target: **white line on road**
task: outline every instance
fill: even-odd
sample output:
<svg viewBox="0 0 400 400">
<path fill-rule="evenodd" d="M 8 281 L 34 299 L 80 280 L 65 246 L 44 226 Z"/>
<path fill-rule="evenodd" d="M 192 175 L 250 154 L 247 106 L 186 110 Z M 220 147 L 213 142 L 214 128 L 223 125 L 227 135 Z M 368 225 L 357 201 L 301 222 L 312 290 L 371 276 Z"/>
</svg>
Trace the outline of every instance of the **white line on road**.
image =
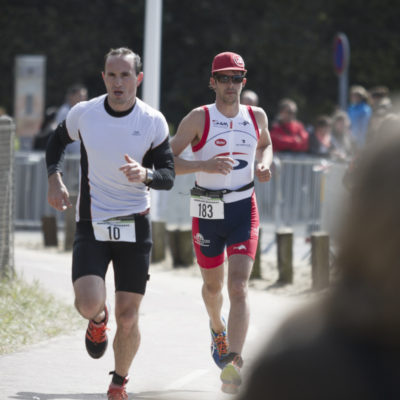
<svg viewBox="0 0 400 400">
<path fill-rule="evenodd" d="M 191 381 L 204 375 L 209 371 L 205 369 L 198 369 L 182 377 L 166 386 L 164 390 L 176 390 L 181 388 Z"/>
</svg>

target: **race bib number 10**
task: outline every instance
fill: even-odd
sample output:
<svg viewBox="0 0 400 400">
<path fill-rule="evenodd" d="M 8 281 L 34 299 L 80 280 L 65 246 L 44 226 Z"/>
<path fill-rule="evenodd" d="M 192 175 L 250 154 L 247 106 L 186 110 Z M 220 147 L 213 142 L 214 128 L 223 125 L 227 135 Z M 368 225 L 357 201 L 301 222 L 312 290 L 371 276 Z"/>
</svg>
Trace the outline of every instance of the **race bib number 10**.
<svg viewBox="0 0 400 400">
<path fill-rule="evenodd" d="M 107 221 L 92 222 L 95 238 L 99 241 L 128 242 L 136 242 L 135 220 L 105 220 Z"/>
<path fill-rule="evenodd" d="M 198 197 L 192 196 L 190 203 L 190 216 L 199 218 L 204 219 L 224 219 L 224 202 L 219 198 L 211 198 L 202 196 Z"/>
</svg>

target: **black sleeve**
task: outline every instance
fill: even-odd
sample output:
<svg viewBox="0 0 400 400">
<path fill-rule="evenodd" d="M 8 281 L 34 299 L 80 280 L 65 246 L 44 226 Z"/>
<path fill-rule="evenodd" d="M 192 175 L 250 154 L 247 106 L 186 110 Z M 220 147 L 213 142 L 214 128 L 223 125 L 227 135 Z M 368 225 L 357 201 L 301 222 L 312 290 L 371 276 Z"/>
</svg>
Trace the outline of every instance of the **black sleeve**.
<svg viewBox="0 0 400 400">
<path fill-rule="evenodd" d="M 64 156 L 64 153 L 66 145 L 74 141 L 69 137 L 65 121 L 64 121 L 58 125 L 54 132 L 52 132 L 48 140 L 46 148 L 46 161 L 48 176 L 49 176 L 56 172 L 62 172 L 62 168 L 61 168 Z"/>
<path fill-rule="evenodd" d="M 169 138 L 168 138 L 158 146 L 149 150 L 145 155 L 143 159 L 143 166 L 147 168 L 154 168 L 153 180 L 148 186 L 153 189 L 162 190 L 170 190 L 173 185 L 175 177 L 174 162 L 172 151 L 169 142 Z"/>
</svg>

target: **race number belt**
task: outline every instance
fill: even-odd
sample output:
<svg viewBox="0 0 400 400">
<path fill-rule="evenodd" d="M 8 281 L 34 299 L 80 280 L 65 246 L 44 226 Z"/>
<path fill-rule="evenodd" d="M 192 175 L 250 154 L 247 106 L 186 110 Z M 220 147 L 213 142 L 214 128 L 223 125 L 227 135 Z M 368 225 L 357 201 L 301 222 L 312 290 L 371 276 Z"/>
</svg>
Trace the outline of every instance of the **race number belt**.
<svg viewBox="0 0 400 400">
<path fill-rule="evenodd" d="M 217 190 L 212 190 L 201 187 L 197 185 L 191 189 L 190 214 L 191 217 L 195 217 L 203 219 L 224 219 L 224 208 L 223 195 L 229 193 L 237 191 L 238 192 L 246 190 L 254 186 L 254 182 L 252 182 L 236 190 L 225 189 Z"/>
<path fill-rule="evenodd" d="M 111 219 L 109 220 L 93 222 L 92 221 L 93 229 L 96 240 L 101 241 L 124 242 L 136 242 L 135 220 L 127 220 Z"/>
<path fill-rule="evenodd" d="M 106 220 L 102 221 L 92 222 L 93 229 L 96 240 L 101 241 L 124 242 L 136 242 L 135 215 L 145 215 L 149 213 L 149 209 L 145 210 L 145 211 L 138 214 L 133 214 L 128 216 L 113 218 Z"/>
<path fill-rule="evenodd" d="M 253 187 L 254 187 L 254 181 L 251 182 L 237 189 L 231 190 L 232 189 L 227 189 L 213 190 L 204 188 L 195 184 L 195 188 L 191 189 L 191 195 L 194 190 L 198 193 L 202 193 L 202 194 L 210 197 L 219 196 L 222 198 L 223 195 L 234 192 L 240 192 L 245 191 Z M 202 192 L 198 192 L 196 191 L 200 191 Z"/>
</svg>

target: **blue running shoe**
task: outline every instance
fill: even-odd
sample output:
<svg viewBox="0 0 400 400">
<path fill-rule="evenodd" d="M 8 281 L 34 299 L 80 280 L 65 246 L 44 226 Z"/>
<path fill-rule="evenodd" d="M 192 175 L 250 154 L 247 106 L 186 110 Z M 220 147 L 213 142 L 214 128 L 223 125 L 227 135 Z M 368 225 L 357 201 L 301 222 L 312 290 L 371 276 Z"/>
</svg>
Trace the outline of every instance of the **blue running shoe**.
<svg viewBox="0 0 400 400">
<path fill-rule="evenodd" d="M 211 337 L 211 354 L 217 366 L 221 369 L 223 369 L 226 363 L 223 359 L 228 353 L 228 347 L 226 330 L 226 324 L 224 318 L 223 320 L 225 328 L 221 333 L 215 333 L 210 325 Z"/>
</svg>

